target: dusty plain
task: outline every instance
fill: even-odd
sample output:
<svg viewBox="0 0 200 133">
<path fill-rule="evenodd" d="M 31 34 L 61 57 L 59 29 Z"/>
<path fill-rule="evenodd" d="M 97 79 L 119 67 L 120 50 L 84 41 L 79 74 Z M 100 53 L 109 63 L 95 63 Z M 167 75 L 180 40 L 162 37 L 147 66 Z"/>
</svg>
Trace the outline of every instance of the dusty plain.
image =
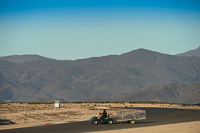
<svg viewBox="0 0 200 133">
<path fill-rule="evenodd" d="M 156 126 L 147 127 L 137 128 L 122 129 L 118 130 L 102 131 L 95 132 L 96 133 L 200 133 L 200 121 L 197 121 L 193 122 L 181 123 L 175 124 L 171 124 Z M 90 132 L 90 133 L 94 133 L 94 132 Z"/>
<path fill-rule="evenodd" d="M 94 116 L 96 112 L 95 113 L 94 107 L 149 107 L 168 108 L 191 109 L 196 109 L 200 110 L 200 106 L 189 106 L 177 104 L 172 104 L 150 103 L 130 103 L 125 102 L 121 103 L 60 103 L 61 107 L 60 108 L 56 108 L 54 107 L 54 103 L 4 103 L 0 104 L 0 117 L 2 117 L 10 120 L 17 124 L 5 125 L 0 125 L 0 130 L 7 129 L 27 127 L 35 126 L 39 126 L 43 125 L 47 123 L 57 123 L 66 121 L 83 120 L 88 120 L 93 116 Z M 147 131 L 144 133 L 157 132 L 155 131 L 170 132 L 168 131 L 175 133 L 182 132 L 184 126 L 184 131 L 188 131 L 192 133 L 200 133 L 200 121 L 195 122 L 183 123 L 175 124 L 158 126 L 141 128 L 133 129 L 135 131 Z M 120 132 L 127 133 L 132 132 L 131 129 L 126 129 L 128 130 L 123 129 L 125 130 L 111 131 L 116 133 Z M 115 112 L 109 112 L 111 113 L 115 115 Z"/>
</svg>

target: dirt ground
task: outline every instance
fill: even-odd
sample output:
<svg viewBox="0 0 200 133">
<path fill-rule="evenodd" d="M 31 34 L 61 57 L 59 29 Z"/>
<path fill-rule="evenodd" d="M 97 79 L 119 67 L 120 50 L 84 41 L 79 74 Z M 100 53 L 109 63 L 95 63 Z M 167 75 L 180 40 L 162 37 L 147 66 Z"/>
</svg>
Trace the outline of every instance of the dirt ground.
<svg viewBox="0 0 200 133">
<path fill-rule="evenodd" d="M 28 127 L 42 125 L 48 123 L 56 123 L 65 121 L 80 120 L 89 120 L 95 113 L 94 107 L 154 107 L 171 108 L 192 109 L 199 109 L 200 111 L 200 106 L 185 106 L 174 104 L 158 104 L 130 103 L 60 103 L 61 107 L 59 108 L 55 108 L 53 102 L 51 105 L 50 103 L 46 104 L 24 103 L 3 103 L 5 104 L 0 104 L 0 117 L 6 118 L 17 124 L 7 125 L 0 125 L 0 130 L 24 127 Z M 113 112 L 109 112 L 113 114 L 115 113 Z M 189 129 L 191 125 L 189 125 Z"/>
<path fill-rule="evenodd" d="M 148 127 L 136 128 L 122 129 L 118 130 L 104 131 L 95 132 L 96 133 L 200 133 L 200 121 L 194 121 L 196 122 L 180 123 L 176 124 L 172 124 L 156 126 Z M 94 133 L 94 132 L 90 132 L 90 133 Z"/>
</svg>

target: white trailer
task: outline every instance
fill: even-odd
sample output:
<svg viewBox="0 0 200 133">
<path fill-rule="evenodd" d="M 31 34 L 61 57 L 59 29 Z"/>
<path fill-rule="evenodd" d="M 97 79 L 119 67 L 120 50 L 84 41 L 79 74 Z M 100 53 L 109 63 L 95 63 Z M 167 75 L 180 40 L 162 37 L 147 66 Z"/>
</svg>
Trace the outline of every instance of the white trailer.
<svg viewBox="0 0 200 133">
<path fill-rule="evenodd" d="M 133 124 L 135 120 L 142 120 L 146 119 L 146 112 L 145 110 L 131 109 L 123 109 L 117 112 L 116 121 L 125 121 L 129 122 Z"/>
</svg>

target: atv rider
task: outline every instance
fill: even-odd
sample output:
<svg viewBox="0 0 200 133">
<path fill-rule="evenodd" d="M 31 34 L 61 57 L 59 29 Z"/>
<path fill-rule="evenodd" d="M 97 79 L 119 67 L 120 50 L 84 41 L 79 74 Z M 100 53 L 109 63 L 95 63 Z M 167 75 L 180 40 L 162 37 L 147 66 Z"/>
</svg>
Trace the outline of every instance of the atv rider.
<svg viewBox="0 0 200 133">
<path fill-rule="evenodd" d="M 99 119 L 99 121 L 101 120 L 105 120 L 103 119 L 107 117 L 107 114 L 105 108 L 103 112 L 104 113 L 100 113 L 101 115 Z"/>
</svg>

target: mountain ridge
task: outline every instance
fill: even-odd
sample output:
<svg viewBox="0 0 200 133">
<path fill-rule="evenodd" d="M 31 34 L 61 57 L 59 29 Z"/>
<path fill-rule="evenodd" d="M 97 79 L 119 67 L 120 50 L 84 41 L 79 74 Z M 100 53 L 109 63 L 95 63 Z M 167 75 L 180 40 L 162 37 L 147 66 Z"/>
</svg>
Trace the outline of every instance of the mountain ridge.
<svg viewBox="0 0 200 133">
<path fill-rule="evenodd" d="M 188 57 L 193 56 L 200 57 L 200 47 L 197 48 L 193 50 L 188 51 L 183 53 L 177 54 L 177 56 L 184 56 Z"/>
<path fill-rule="evenodd" d="M 114 100 L 117 95 L 132 94 L 138 92 L 146 94 L 147 90 L 154 88 L 175 83 L 194 84 L 200 81 L 200 57 L 180 57 L 172 55 L 163 54 L 158 52 L 141 49 L 138 50 L 134 50 L 120 55 L 113 55 L 100 57 L 96 57 L 71 61 L 67 60 L 56 60 L 52 59 L 44 60 L 35 60 L 27 62 L 17 63 L 12 64 L 11 62 L 0 60 L 0 66 L 5 66 L 0 68 L 0 93 L 2 94 L 0 97 L 0 102 L 11 101 L 45 101 L 58 99 L 62 99 L 62 101 L 76 101 L 101 99 L 105 100 Z M 146 99 L 151 98 L 153 94 L 150 96 L 146 95 Z M 177 102 L 188 102 L 181 99 Z M 194 104 L 194 100 L 188 101 Z M 166 95 L 169 99 L 172 97 Z M 200 101 L 196 102 L 200 104 Z M 198 88 L 196 88 L 197 93 Z"/>
<path fill-rule="evenodd" d="M 32 61 L 37 60 L 47 60 L 51 58 L 48 58 L 38 55 L 24 54 L 26 55 L 13 55 L 0 57 L 0 60 L 4 60 L 15 63 L 20 63 Z"/>
</svg>

